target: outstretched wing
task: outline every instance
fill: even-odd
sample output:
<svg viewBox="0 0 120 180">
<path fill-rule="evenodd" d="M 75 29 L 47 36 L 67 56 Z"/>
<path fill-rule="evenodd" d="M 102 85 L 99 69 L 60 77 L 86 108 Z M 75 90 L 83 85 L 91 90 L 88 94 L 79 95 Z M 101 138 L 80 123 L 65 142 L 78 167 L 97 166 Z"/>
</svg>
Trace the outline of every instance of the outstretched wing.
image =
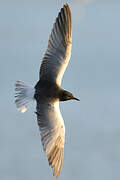
<svg viewBox="0 0 120 180">
<path fill-rule="evenodd" d="M 53 175 L 57 177 L 55 178 L 59 177 L 61 171 L 63 158 L 64 150 L 64 146 L 65 128 L 64 124 L 59 108 L 59 102 L 54 103 L 50 104 L 44 103 L 46 104 L 40 104 L 38 101 L 37 104 L 37 110 L 36 115 L 37 113 L 37 119 L 39 127 L 41 134 L 41 139 L 44 150 L 48 158 L 49 164 L 53 169 L 54 167 Z"/>
<path fill-rule="evenodd" d="M 59 85 L 61 85 L 62 78 L 65 70 L 68 64 L 70 57 L 71 53 L 72 37 L 72 24 L 70 8 L 69 8 L 68 4 L 65 4 L 59 13 L 53 26 L 53 28 L 48 42 L 48 46 L 42 62 L 40 70 L 40 79 L 43 80 L 47 80 L 56 82 Z"/>
</svg>

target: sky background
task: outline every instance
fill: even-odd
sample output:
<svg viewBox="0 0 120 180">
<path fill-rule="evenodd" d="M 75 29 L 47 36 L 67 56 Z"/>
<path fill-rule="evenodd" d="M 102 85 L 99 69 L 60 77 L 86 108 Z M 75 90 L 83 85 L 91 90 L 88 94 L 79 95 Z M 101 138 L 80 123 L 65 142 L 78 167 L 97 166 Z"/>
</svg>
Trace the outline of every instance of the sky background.
<svg viewBox="0 0 120 180">
<path fill-rule="evenodd" d="M 72 92 L 76 97 L 80 98 L 81 102 L 71 101 L 65 102 L 60 105 L 62 114 L 66 125 L 66 138 L 64 158 L 62 172 L 60 176 L 60 180 L 70 180 L 74 179 L 87 180 L 120 180 L 120 2 L 116 0 L 75 0 L 73 1 L 68 1 L 72 13 L 73 29 L 73 40 L 71 60 L 63 78 L 62 87 Z M 56 0 L 48 1 L 36 0 L 32 1 L 24 0 L 19 1 L 17 0 L 0 0 L 0 90 L 0 180 L 36 180 L 41 179 L 50 180 L 55 179 L 52 175 L 52 171 L 48 164 L 47 159 L 43 151 L 40 139 L 40 135 L 35 114 L 35 102 L 24 115 L 18 112 L 14 103 L 14 85 L 16 80 L 22 80 L 33 85 L 37 82 L 40 64 L 42 58 L 46 49 L 49 35 L 55 19 L 60 9 L 66 1 Z"/>
</svg>

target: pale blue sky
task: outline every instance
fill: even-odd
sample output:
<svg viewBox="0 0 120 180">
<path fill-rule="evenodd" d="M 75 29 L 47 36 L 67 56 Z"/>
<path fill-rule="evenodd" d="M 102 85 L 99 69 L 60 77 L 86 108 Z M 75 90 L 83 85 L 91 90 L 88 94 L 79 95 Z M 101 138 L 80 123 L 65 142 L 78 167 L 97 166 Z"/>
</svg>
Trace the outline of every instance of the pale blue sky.
<svg viewBox="0 0 120 180">
<path fill-rule="evenodd" d="M 72 12 L 73 28 L 73 42 L 71 59 L 63 80 L 62 87 L 70 91 L 82 100 L 79 102 L 70 101 L 61 103 L 61 109 L 63 117 L 65 121 L 66 129 L 66 136 L 65 153 L 62 172 L 60 178 L 66 180 L 78 179 L 85 180 L 119 180 L 120 178 L 120 89 L 120 2 L 116 0 L 114 1 L 107 1 L 95 0 L 87 5 L 79 0 L 68 1 Z M 20 114 L 16 109 L 14 102 L 14 84 L 16 80 L 23 80 L 34 85 L 38 79 L 40 61 L 44 54 L 50 32 L 54 21 L 60 9 L 66 1 L 60 1 L 56 0 L 48 1 L 37 0 L 33 1 L 23 0 L 19 1 L 11 0 L 0 1 L 0 72 L 1 92 L 0 109 L 1 113 L 0 128 L 0 179 L 5 180 L 46 179 L 53 180 L 52 171 L 49 166 L 41 145 L 39 131 L 37 126 L 36 115 L 34 114 L 35 108 L 35 104 L 24 114 Z"/>
</svg>

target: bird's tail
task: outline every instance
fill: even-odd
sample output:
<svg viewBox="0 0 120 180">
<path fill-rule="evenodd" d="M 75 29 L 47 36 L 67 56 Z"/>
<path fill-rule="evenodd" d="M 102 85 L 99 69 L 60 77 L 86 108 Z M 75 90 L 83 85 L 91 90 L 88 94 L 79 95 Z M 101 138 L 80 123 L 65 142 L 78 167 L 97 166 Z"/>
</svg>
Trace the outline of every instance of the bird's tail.
<svg viewBox="0 0 120 180">
<path fill-rule="evenodd" d="M 30 102 L 33 100 L 34 100 L 35 88 L 31 86 L 24 82 L 20 81 L 16 81 L 15 88 L 15 103 L 17 107 L 18 110 L 23 113 L 27 110 L 28 107 Z"/>
</svg>

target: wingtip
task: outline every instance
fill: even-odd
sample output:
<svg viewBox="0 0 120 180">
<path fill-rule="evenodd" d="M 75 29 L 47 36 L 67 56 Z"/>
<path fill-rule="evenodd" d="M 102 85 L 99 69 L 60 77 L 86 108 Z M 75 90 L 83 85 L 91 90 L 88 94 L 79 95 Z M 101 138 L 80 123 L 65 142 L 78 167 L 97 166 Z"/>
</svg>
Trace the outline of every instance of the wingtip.
<svg viewBox="0 0 120 180">
<path fill-rule="evenodd" d="M 67 10 L 67 12 L 71 17 L 71 11 L 69 6 L 67 2 L 66 5 L 65 3 L 62 9 L 64 9 L 66 12 Z"/>
<path fill-rule="evenodd" d="M 68 3 L 63 4 L 66 6 L 69 6 Z"/>
<path fill-rule="evenodd" d="M 67 5 L 69 7 L 68 3 L 66 3 L 66 7 Z"/>
<path fill-rule="evenodd" d="M 70 8 L 67 2 L 66 4 L 64 4 L 63 8 Z"/>
</svg>

